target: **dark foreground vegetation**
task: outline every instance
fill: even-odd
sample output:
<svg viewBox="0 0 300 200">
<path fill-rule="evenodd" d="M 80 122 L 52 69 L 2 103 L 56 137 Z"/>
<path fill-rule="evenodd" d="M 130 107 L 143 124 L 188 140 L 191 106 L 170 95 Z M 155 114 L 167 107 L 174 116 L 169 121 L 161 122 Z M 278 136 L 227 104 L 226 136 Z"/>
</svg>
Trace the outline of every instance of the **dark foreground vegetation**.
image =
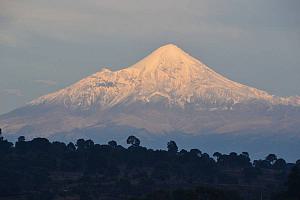
<svg viewBox="0 0 300 200">
<path fill-rule="evenodd" d="M 112 140 L 106 144 L 96 144 L 91 140 L 78 139 L 76 143 L 49 142 L 46 138 L 36 138 L 28 142 L 22 135 L 15 144 L 7 141 L 0 134 L 0 200 L 121 200 L 227 200 L 258 200 L 262 199 L 287 200 L 300 200 L 300 162 L 293 164 L 287 164 L 283 159 L 279 159 L 273 154 L 268 155 L 265 159 L 251 162 L 247 152 L 226 154 L 214 153 L 213 158 L 197 149 L 183 150 L 178 151 L 178 147 L 174 141 L 170 141 L 167 145 L 167 150 L 153 150 L 140 146 L 140 140 L 133 136 L 128 137 L 129 148 L 122 147 Z"/>
</svg>

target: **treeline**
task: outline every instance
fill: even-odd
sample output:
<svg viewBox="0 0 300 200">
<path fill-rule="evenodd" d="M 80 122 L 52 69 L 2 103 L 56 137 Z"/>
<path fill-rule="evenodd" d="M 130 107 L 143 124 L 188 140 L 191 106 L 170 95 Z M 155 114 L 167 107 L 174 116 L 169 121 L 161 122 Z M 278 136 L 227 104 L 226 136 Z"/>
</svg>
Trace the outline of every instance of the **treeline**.
<svg viewBox="0 0 300 200">
<path fill-rule="evenodd" d="M 169 200 L 178 199 L 177 193 L 181 195 L 181 199 L 191 200 L 196 199 L 256 199 L 262 195 L 267 199 L 299 199 L 300 161 L 295 164 L 288 164 L 282 159 L 273 154 L 268 155 L 265 159 L 251 161 L 248 152 L 224 154 L 217 152 L 212 157 L 198 149 L 179 150 L 175 141 L 167 142 L 167 150 L 155 150 L 142 147 L 138 138 L 130 135 L 127 140 L 128 148 L 118 145 L 116 141 L 110 141 L 106 144 L 96 144 L 91 140 L 78 139 L 75 143 L 52 142 L 44 138 L 35 138 L 27 142 L 24 136 L 20 136 L 14 144 L 6 140 L 0 135 L 0 199 L 67 199 L 128 199 L 132 198 L 139 199 L 164 199 Z"/>
</svg>

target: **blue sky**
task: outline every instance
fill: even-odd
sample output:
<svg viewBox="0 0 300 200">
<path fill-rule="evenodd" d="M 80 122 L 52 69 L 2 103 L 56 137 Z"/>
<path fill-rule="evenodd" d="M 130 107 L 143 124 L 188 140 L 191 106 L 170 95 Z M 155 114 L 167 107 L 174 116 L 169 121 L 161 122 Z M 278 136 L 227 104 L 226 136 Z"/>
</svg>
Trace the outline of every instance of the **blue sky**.
<svg viewBox="0 0 300 200">
<path fill-rule="evenodd" d="M 64 87 L 86 76 L 98 71 L 103 67 L 118 69 L 131 65 L 158 47 L 167 43 L 173 43 L 207 64 L 216 71 L 236 81 L 265 90 L 273 94 L 287 96 L 300 94 L 300 0 L 158 0 L 84 0 L 0 0 L 0 113 L 4 113 L 18 107 L 35 98 Z"/>
</svg>

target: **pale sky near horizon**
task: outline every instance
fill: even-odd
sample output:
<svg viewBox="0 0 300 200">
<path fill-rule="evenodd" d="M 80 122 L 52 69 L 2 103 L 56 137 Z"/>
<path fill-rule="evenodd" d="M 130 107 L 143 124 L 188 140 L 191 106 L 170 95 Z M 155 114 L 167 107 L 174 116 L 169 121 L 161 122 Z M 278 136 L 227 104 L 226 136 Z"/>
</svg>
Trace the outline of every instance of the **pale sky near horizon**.
<svg viewBox="0 0 300 200">
<path fill-rule="evenodd" d="M 37 97 L 67 86 L 90 74 L 97 72 L 103 67 L 118 69 L 131 65 L 162 45 L 169 43 L 175 44 L 193 56 L 199 59 L 216 71 L 233 80 L 267 91 L 272 94 L 285 96 L 300 95 L 300 0 L 151 0 L 51 0 L 0 0 L 0 114 L 10 111 Z"/>
</svg>

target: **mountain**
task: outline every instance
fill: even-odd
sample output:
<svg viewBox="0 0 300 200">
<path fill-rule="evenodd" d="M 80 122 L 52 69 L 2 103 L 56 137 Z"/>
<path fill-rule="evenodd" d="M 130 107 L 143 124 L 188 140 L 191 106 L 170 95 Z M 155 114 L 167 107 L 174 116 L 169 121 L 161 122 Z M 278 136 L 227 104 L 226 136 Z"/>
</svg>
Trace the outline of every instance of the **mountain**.
<svg viewBox="0 0 300 200">
<path fill-rule="evenodd" d="M 289 99 L 277 98 L 270 95 L 266 92 L 234 82 L 218 74 L 201 62 L 192 57 L 174 45 L 170 44 L 158 49 L 148 56 L 133 66 L 114 72 L 108 69 L 105 69 L 91 76 L 84 79 L 69 87 L 49 95 L 44 96 L 31 102 L 30 105 L 39 105 L 46 104 L 63 105 L 67 108 L 73 110 L 89 110 L 93 109 L 106 110 L 125 103 L 129 105 L 137 102 L 146 103 L 165 100 L 168 107 L 180 107 L 184 109 L 187 104 L 194 104 L 200 109 L 214 108 L 219 109 L 228 109 L 233 104 L 255 100 L 263 100 L 272 104 L 293 104 Z"/>
<path fill-rule="evenodd" d="M 143 59 L 130 67 L 115 71 L 104 69 L 68 87 L 58 91 L 41 97 L 29 103 L 24 107 L 15 110 L 0 117 L 0 126 L 8 135 L 13 136 L 24 134 L 28 137 L 43 136 L 53 138 L 102 137 L 108 138 L 117 132 L 121 132 L 118 137 L 126 137 L 125 132 L 138 134 L 147 139 L 159 136 L 173 136 L 177 135 L 187 137 L 210 135 L 218 135 L 222 139 L 225 135 L 236 136 L 255 135 L 261 137 L 268 135 L 273 136 L 300 138 L 300 97 L 277 97 L 263 91 L 232 81 L 217 73 L 200 61 L 194 58 L 173 44 L 169 44 L 159 48 Z"/>
</svg>

